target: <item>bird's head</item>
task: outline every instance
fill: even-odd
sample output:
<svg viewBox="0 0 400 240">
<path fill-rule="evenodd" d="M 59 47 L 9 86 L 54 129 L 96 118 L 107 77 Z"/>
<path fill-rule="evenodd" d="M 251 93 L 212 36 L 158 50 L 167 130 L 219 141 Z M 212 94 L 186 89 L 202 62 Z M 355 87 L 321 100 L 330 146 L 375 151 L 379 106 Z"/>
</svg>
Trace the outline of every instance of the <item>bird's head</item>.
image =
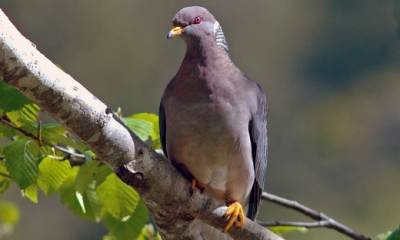
<svg viewBox="0 0 400 240">
<path fill-rule="evenodd" d="M 198 43 L 202 40 L 207 40 L 212 39 L 223 50 L 228 54 L 228 48 L 221 26 L 211 13 L 206 9 L 202 7 L 196 6 L 182 8 L 175 16 L 172 21 L 174 28 L 168 33 L 167 37 L 168 39 L 176 36 L 180 36 L 184 39 L 187 44 L 194 43 Z"/>
</svg>

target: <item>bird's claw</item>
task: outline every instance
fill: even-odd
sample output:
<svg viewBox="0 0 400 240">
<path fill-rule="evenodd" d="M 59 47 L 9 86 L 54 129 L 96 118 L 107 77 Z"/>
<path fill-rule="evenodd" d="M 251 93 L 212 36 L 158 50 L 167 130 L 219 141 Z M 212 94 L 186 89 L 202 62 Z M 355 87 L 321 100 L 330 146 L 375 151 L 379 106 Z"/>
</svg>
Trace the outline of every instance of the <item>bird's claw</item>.
<svg viewBox="0 0 400 240">
<path fill-rule="evenodd" d="M 236 202 L 233 202 L 233 203 L 229 205 L 227 210 L 224 215 L 226 217 L 230 217 L 227 224 L 226 225 L 223 230 L 223 232 L 227 232 L 231 227 L 234 223 L 236 227 L 240 227 L 244 225 L 245 221 L 245 217 L 244 214 L 243 209 L 240 203 Z"/>
<path fill-rule="evenodd" d="M 190 196 L 192 196 L 196 187 L 199 189 L 201 194 L 204 192 L 204 187 L 198 185 L 197 181 L 195 181 L 197 180 L 193 178 L 191 181 L 190 190 Z"/>
</svg>

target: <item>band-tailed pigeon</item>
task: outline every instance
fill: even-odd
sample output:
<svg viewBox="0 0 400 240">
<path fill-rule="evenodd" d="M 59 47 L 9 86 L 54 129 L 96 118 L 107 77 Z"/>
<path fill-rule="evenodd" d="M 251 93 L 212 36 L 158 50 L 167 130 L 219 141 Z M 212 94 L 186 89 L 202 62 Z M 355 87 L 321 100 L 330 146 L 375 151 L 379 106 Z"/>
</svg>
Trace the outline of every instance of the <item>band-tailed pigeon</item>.
<svg viewBox="0 0 400 240">
<path fill-rule="evenodd" d="M 183 38 L 187 46 L 187 50 L 181 66 L 175 76 L 169 83 L 162 97 L 159 111 L 161 140 L 164 152 L 175 167 L 191 181 L 191 192 L 196 188 L 204 190 L 204 194 L 229 207 L 225 214 L 229 220 L 223 231 L 228 231 L 233 224 L 238 227 L 242 226 L 245 220 L 243 208 L 248 208 L 247 217 L 254 220 L 258 212 L 260 203 L 260 196 L 264 186 L 265 173 L 267 165 L 267 104 L 265 94 L 261 88 L 234 65 L 229 56 L 227 44 L 221 27 L 212 14 L 202 7 L 187 7 L 179 11 L 173 19 L 173 28 L 168 35 L 168 39 L 179 35 Z M 213 240 L 219 238 L 214 236 L 204 236 Z"/>
</svg>

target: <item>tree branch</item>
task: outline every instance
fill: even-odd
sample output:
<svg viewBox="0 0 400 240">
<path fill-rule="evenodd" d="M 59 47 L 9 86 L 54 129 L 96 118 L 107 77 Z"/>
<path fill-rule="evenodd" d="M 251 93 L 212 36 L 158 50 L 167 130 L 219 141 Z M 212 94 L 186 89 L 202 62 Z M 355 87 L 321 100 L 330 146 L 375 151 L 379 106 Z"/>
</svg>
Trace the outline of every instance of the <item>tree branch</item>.
<svg viewBox="0 0 400 240">
<path fill-rule="evenodd" d="M 334 229 L 339 232 L 353 239 L 358 240 L 370 240 L 370 238 L 366 237 L 350 228 L 338 222 L 321 212 L 318 212 L 312 209 L 298 203 L 298 202 L 285 199 L 275 195 L 263 192 L 260 198 L 294 210 L 300 212 L 313 219 L 318 221 L 322 224 L 321 226 Z M 303 227 L 308 227 L 306 223 Z M 286 225 L 289 226 L 295 226 L 293 225 Z M 280 225 L 285 225 L 284 223 Z M 317 227 L 316 225 L 312 227 Z M 283 223 L 285 222 L 280 222 Z"/>
<path fill-rule="evenodd" d="M 223 215 L 227 208 L 198 193 L 189 196 L 189 183 L 166 159 L 155 152 L 128 129 L 109 108 L 70 76 L 62 71 L 38 51 L 33 44 L 21 35 L 0 9 L 0 75 L 6 83 L 11 85 L 39 106 L 51 116 L 65 126 L 87 144 L 90 149 L 116 172 L 122 180 L 133 187 L 141 196 L 152 214 L 159 229 L 163 239 L 201 239 L 201 235 L 197 231 L 195 217 L 221 230 L 227 221 Z M 264 239 L 277 240 L 282 238 L 248 219 L 242 228 L 234 227 L 227 233 L 235 239 Z"/>
</svg>

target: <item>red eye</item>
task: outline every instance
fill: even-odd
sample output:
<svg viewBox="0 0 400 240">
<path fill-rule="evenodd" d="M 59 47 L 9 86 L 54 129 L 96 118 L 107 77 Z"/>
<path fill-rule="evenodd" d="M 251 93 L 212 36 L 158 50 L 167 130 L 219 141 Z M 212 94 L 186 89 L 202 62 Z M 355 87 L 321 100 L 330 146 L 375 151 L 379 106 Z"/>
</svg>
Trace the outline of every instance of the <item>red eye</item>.
<svg viewBox="0 0 400 240">
<path fill-rule="evenodd" d="M 194 24 L 198 24 L 202 22 L 203 18 L 199 16 L 198 16 L 194 18 L 193 23 Z"/>
</svg>

